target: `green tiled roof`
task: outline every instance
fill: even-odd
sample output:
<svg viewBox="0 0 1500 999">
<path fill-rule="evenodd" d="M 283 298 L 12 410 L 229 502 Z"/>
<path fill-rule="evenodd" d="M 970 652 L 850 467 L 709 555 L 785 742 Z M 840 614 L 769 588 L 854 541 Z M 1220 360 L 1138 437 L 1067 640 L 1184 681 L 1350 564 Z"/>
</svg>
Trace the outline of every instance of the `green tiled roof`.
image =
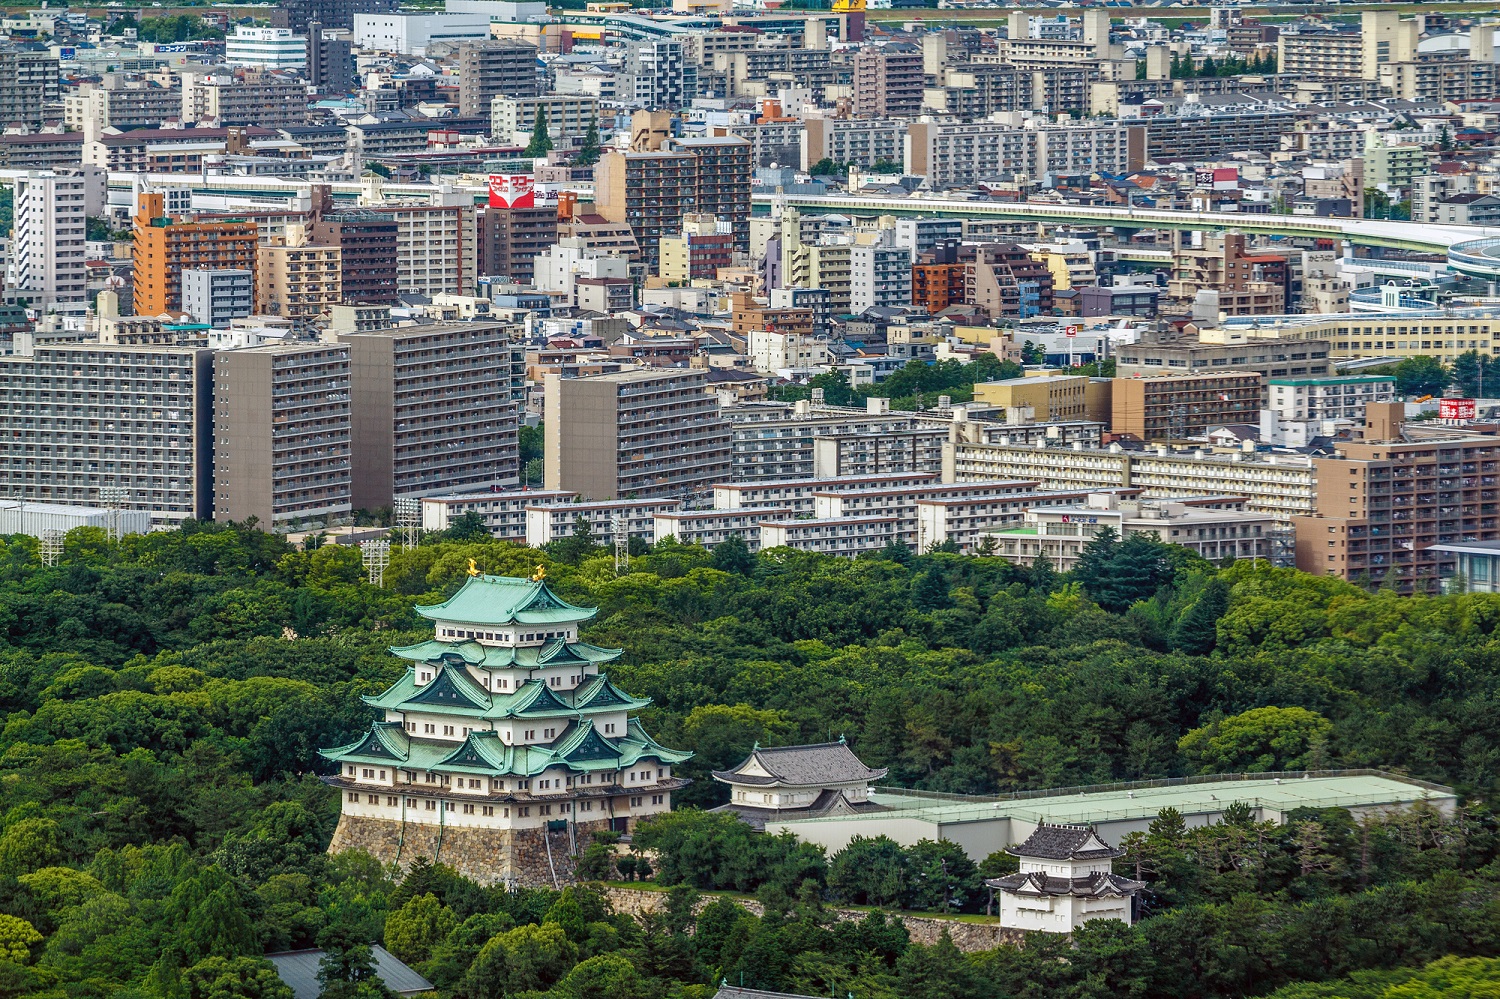
<svg viewBox="0 0 1500 999">
<path fill-rule="evenodd" d="M 325 758 L 341 762 L 381 764 L 431 772 L 500 776 L 531 777 L 557 765 L 575 772 L 611 771 L 628 768 L 648 758 L 670 765 L 690 759 L 691 753 L 666 749 L 653 740 L 635 718 L 630 720 L 624 735 L 613 739 L 600 735 L 593 724 L 581 720 L 568 725 L 550 745 L 504 745 L 493 731 L 474 731 L 457 747 L 451 742 L 409 737 L 396 723 L 376 723 L 365 737 L 347 746 L 320 751 Z"/>
<path fill-rule="evenodd" d="M 544 582 L 512 577 L 482 575 L 469 577 L 455 595 L 441 604 L 415 607 L 416 611 L 428 619 L 490 627 L 502 627 L 514 624 L 537 625 L 579 622 L 589 620 L 597 613 L 596 609 L 576 607 L 558 598 Z"/>
<path fill-rule="evenodd" d="M 518 648 L 487 646 L 476 641 L 448 642 L 434 639 L 408 646 L 392 647 L 390 651 L 401 658 L 418 662 L 436 662 L 446 655 L 458 655 L 467 663 L 484 669 L 533 668 L 544 665 L 565 665 L 570 662 L 587 663 L 604 663 L 618 658 L 624 650 L 603 648 L 584 642 L 565 642 L 555 639 L 540 646 L 525 646 Z"/>
<path fill-rule="evenodd" d="M 571 692 L 556 691 L 540 679 L 527 680 L 512 692 L 490 692 L 475 684 L 465 668 L 455 665 L 436 665 L 435 678 L 422 686 L 415 682 L 415 667 L 410 667 L 405 675 L 381 694 L 362 698 L 370 706 L 387 711 L 447 714 L 487 720 L 496 720 L 512 717 L 573 717 L 579 714 L 596 714 L 603 711 L 636 710 L 649 705 L 650 699 L 633 698 L 618 689 L 603 674 L 589 679 Z"/>
</svg>

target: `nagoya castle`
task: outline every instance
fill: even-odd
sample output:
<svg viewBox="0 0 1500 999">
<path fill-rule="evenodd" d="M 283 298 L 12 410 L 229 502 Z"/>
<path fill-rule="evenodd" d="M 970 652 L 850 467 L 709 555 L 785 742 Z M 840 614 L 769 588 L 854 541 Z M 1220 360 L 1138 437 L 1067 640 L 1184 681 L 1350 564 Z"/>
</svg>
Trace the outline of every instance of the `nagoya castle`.
<svg viewBox="0 0 1500 999">
<path fill-rule="evenodd" d="M 385 716 L 356 742 L 321 753 L 339 764 L 339 774 L 324 779 L 343 793 L 342 814 L 329 851 L 362 848 L 382 861 L 407 865 L 421 855 L 484 882 L 551 885 L 569 877 L 573 860 L 597 830 L 629 833 L 639 818 L 670 810 L 672 791 L 688 782 L 672 775 L 672 767 L 692 755 L 660 747 L 633 716 L 650 702 L 621 692 L 600 669 L 623 652 L 579 641 L 577 629 L 597 612 L 562 601 L 543 581 L 541 568 L 533 579 L 480 575 L 471 561 L 469 577 L 453 598 L 415 610 L 435 624 L 434 639 L 390 650 L 410 663 L 406 675 L 379 696 L 364 698 Z"/>
</svg>

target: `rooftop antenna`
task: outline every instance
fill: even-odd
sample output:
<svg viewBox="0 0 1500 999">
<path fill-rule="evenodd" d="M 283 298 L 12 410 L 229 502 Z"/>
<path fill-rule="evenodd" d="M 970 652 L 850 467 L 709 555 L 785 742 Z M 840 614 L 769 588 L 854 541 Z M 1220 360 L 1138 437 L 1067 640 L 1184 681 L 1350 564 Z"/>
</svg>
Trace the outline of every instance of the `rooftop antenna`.
<svg viewBox="0 0 1500 999">
<path fill-rule="evenodd" d="M 389 563 L 390 553 L 390 541 L 384 537 L 379 539 L 368 539 L 359 543 L 361 556 L 369 584 L 378 587 L 383 586 L 383 574 Z"/>
</svg>

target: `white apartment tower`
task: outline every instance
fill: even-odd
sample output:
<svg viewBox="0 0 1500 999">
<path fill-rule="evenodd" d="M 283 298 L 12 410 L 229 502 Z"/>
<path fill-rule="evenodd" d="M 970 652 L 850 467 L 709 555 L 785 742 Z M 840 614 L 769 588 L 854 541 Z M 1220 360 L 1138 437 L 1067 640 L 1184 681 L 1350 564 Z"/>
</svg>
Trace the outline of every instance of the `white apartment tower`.
<svg viewBox="0 0 1500 999">
<path fill-rule="evenodd" d="M 12 297 L 26 300 L 33 308 L 86 303 L 86 179 L 81 173 L 39 172 L 16 178 L 14 190 L 14 224 L 9 281 Z"/>
</svg>

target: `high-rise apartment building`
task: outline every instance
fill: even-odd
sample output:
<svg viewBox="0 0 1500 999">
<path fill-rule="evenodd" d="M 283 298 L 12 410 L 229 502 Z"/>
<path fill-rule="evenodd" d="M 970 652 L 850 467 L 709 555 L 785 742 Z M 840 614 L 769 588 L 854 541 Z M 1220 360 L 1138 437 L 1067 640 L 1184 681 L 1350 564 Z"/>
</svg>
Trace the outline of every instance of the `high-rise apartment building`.
<svg viewBox="0 0 1500 999">
<path fill-rule="evenodd" d="M 644 369 L 580 378 L 563 378 L 551 372 L 545 378 L 545 488 L 572 490 L 597 501 L 623 498 L 684 497 L 708 492 L 714 483 L 729 479 L 732 451 L 731 428 L 720 414 L 717 398 L 707 393 L 708 375 L 702 369 Z"/>
<path fill-rule="evenodd" d="M 912 274 L 911 251 L 905 248 L 888 245 L 857 245 L 850 248 L 850 309 L 855 312 L 863 312 L 867 309 L 906 306 L 912 304 Z"/>
<path fill-rule="evenodd" d="M 186 518 L 208 519 L 212 509 L 211 351 L 192 347 L 79 343 L 35 347 L 32 353 L 0 357 L 0 496 L 71 505 L 99 505 L 101 487 L 123 487 L 125 508 L 148 511 L 154 524 L 172 525 Z"/>
<path fill-rule="evenodd" d="M 558 211 L 554 204 L 545 204 L 540 206 L 514 208 L 501 205 L 488 205 L 477 208 L 477 235 L 478 273 L 482 276 L 501 278 L 508 282 L 523 285 L 531 285 L 535 275 L 536 257 L 558 242 Z"/>
<path fill-rule="evenodd" d="M 359 86 L 352 50 L 352 38 L 347 29 L 337 29 L 314 20 L 306 25 L 307 49 L 307 85 L 321 94 L 341 94 L 350 92 Z"/>
<path fill-rule="evenodd" d="M 87 177 L 80 171 L 34 173 L 15 178 L 13 189 L 13 223 L 8 284 L 10 295 L 40 309 L 58 305 L 86 303 L 87 297 L 87 275 L 85 245 L 87 210 Z"/>
<path fill-rule="evenodd" d="M 187 269 L 255 269 L 257 254 L 257 225 L 253 222 L 228 220 L 212 222 L 179 221 L 164 215 L 164 196 L 160 193 L 139 194 L 139 209 L 134 221 L 134 303 L 137 314 L 153 316 L 182 310 L 181 275 Z"/>
<path fill-rule="evenodd" d="M 1254 424 L 1258 421 L 1262 393 L 1261 376 L 1256 372 L 1232 371 L 1192 375 L 1113 379 L 1111 401 L 1111 428 L 1114 433 L 1129 435 L 1145 441 L 1182 438 L 1204 434 L 1209 427 L 1221 424 Z"/>
<path fill-rule="evenodd" d="M 512 353 L 513 329 L 505 324 L 474 322 L 339 333 L 337 338 L 350 349 L 354 424 L 351 438 L 353 471 L 352 495 L 355 509 L 372 509 L 390 505 L 394 498 L 519 484 L 518 411 L 513 382 L 522 373 Z"/>
<path fill-rule="evenodd" d="M 271 11 L 272 26 L 289 28 L 298 33 L 309 31 L 310 22 L 316 22 L 325 28 L 352 30 L 354 26 L 354 15 L 364 13 L 383 13 L 395 11 L 399 0 L 282 0 Z"/>
<path fill-rule="evenodd" d="M 1296 536 L 1296 565 L 1303 571 L 1392 586 L 1400 592 L 1433 592 L 1455 569 L 1457 555 L 1431 546 L 1500 538 L 1500 515 L 1495 510 L 1496 481 L 1500 474 L 1500 444 L 1487 437 L 1405 442 L 1398 439 L 1403 403 L 1372 404 L 1367 408 L 1365 440 L 1339 445 L 1337 458 L 1314 459 L 1317 481 L 1315 513 L 1293 519 Z"/>
<path fill-rule="evenodd" d="M 255 274 L 248 269 L 189 269 L 182 273 L 182 309 L 196 322 L 209 324 L 215 328 L 228 328 L 234 319 L 248 317 L 255 310 Z"/>
<path fill-rule="evenodd" d="M 965 263 L 965 303 L 983 308 L 991 318 L 1008 317 L 1027 318 L 1050 312 L 1053 305 L 1053 276 L 1046 264 L 1033 259 L 1027 250 L 1017 244 L 987 244 L 975 248 L 973 259 Z"/>
<path fill-rule="evenodd" d="M 894 43 L 883 46 L 861 48 L 855 55 L 854 86 L 854 111 L 861 117 L 887 118 L 918 115 L 921 111 L 925 82 L 923 53 L 917 46 L 904 43 Z"/>
<path fill-rule="evenodd" d="M 522 98 L 539 96 L 540 90 L 537 57 L 537 49 L 533 46 L 510 40 L 488 40 L 460 43 L 458 55 L 460 115 L 484 118 L 490 116 L 492 100 L 497 96 Z"/>
<path fill-rule="evenodd" d="M 264 345 L 216 351 L 213 358 L 214 517 L 222 521 L 243 521 L 254 516 L 265 529 L 284 529 L 346 515 L 350 510 L 350 442 L 351 426 L 349 349 L 338 343 Z"/>
<path fill-rule="evenodd" d="M 237 73 L 181 73 L 182 103 L 180 113 L 183 121 L 194 122 L 212 120 L 223 126 L 253 125 L 269 128 L 307 125 L 307 84 L 298 76 L 287 73 L 248 70 Z"/>
<path fill-rule="evenodd" d="M 330 308 L 343 302 L 341 280 L 342 268 L 340 247 L 311 243 L 305 226 L 288 225 L 283 235 L 258 248 L 256 280 L 256 308 L 258 313 L 309 322 L 327 314 Z"/>
<path fill-rule="evenodd" d="M 340 283 L 343 302 L 351 304 L 396 304 L 399 295 L 397 275 L 398 227 L 394 214 L 369 209 L 344 209 L 317 213 L 312 224 L 312 241 L 320 244 L 339 247 L 342 272 Z"/>
<path fill-rule="evenodd" d="M 607 152 L 595 167 L 595 202 L 598 213 L 608 221 L 629 223 L 646 261 L 654 271 L 659 261 L 659 242 L 662 236 L 680 232 L 684 214 L 712 215 L 731 222 L 737 245 L 747 246 L 753 164 L 751 142 L 736 135 L 674 140 L 666 132 L 666 115 L 638 111 L 633 117 L 631 150 Z"/>
<path fill-rule="evenodd" d="M 45 52 L 0 51 L 0 120 L 9 123 L 21 123 L 32 129 L 41 128 L 48 108 L 57 104 L 60 99 L 59 59 Z"/>
<path fill-rule="evenodd" d="M 598 119 L 598 99 L 588 96 L 556 93 L 525 97 L 498 95 L 492 99 L 489 109 L 492 140 L 499 144 L 525 144 L 533 131 L 539 113 L 544 116 L 549 134 L 554 140 L 580 140 Z"/>
<path fill-rule="evenodd" d="M 622 74 L 620 97 L 629 99 L 649 110 L 674 110 L 690 106 L 698 94 L 698 73 L 683 41 L 655 39 L 634 44 L 627 49 Z"/>
</svg>

